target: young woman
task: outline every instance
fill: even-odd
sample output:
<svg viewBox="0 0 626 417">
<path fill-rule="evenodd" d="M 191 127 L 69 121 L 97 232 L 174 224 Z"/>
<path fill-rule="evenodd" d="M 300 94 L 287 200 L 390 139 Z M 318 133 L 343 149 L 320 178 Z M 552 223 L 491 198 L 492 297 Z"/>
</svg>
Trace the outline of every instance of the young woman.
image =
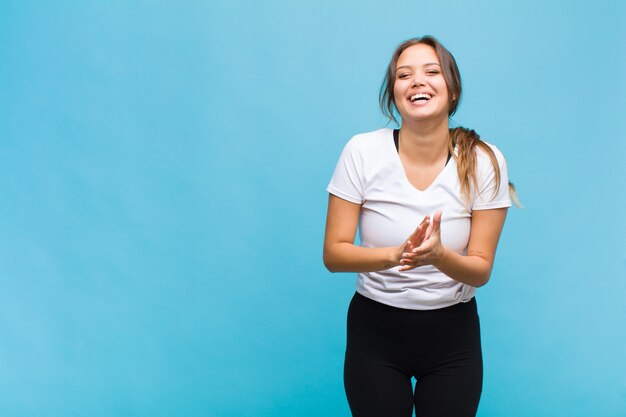
<svg viewBox="0 0 626 417">
<path fill-rule="evenodd" d="M 354 136 L 345 146 L 328 187 L 329 199 L 324 248 L 324 263 L 331 272 L 358 272 L 356 291 L 349 308 L 344 380 L 347 397 L 353 416 L 410 417 L 415 406 L 417 416 L 435 417 L 475 416 L 482 389 L 482 359 L 479 322 L 474 292 L 489 280 L 499 239 L 511 200 L 505 159 L 496 147 L 481 140 L 473 130 L 449 127 L 449 117 L 455 113 L 461 97 L 461 80 L 454 57 L 434 37 L 426 36 L 403 42 L 394 52 L 381 88 L 380 102 L 383 112 L 395 122 L 394 109 L 401 117 L 400 129 L 383 129 Z M 354 243 L 358 225 L 360 234 L 360 246 Z M 414 391 L 411 380 L 414 376 L 416 382 Z"/>
</svg>

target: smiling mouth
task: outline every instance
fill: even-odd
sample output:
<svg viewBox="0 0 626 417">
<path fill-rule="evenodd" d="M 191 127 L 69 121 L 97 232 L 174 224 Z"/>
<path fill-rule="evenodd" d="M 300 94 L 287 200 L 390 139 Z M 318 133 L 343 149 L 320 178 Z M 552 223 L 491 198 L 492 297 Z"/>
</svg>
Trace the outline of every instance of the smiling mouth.
<svg viewBox="0 0 626 417">
<path fill-rule="evenodd" d="M 431 99 L 433 97 L 429 94 L 424 93 L 420 93 L 412 96 L 408 99 L 412 102 L 421 101 L 427 101 Z"/>
</svg>

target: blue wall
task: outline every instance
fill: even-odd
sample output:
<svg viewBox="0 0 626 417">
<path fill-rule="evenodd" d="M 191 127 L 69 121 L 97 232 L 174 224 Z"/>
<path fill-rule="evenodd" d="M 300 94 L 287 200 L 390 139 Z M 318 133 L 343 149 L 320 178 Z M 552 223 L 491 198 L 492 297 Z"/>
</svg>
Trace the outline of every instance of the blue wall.
<svg viewBox="0 0 626 417">
<path fill-rule="evenodd" d="M 346 309 L 353 290 L 353 274 L 328 274 L 321 262 L 327 184 L 342 147 L 351 135 L 381 127 L 386 124 L 376 105 L 378 89 L 391 51 L 403 39 L 424 34 L 435 34 L 456 56 L 463 77 L 466 94 L 453 123 L 473 128 L 503 151 L 526 209 L 510 210 L 491 282 L 478 291 L 485 358 L 485 386 L 479 416 L 626 416 L 626 310 L 625 135 L 622 120 L 626 110 L 626 9 L 622 1 L 394 1 L 263 1 L 0 1 L 0 415 L 9 416 L 349 416 L 342 385 Z"/>
</svg>

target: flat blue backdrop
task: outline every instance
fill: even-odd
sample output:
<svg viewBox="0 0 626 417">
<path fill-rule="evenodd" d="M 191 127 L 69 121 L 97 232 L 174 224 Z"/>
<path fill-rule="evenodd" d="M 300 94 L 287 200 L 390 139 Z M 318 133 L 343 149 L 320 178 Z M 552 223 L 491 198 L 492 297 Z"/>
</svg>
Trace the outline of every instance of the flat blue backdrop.
<svg viewBox="0 0 626 417">
<path fill-rule="evenodd" d="M 386 65 L 395 45 L 410 37 L 433 33 L 454 53 L 461 70 L 466 93 L 452 124 L 472 127 L 503 151 L 526 209 L 510 209 L 491 282 L 478 291 L 485 359 L 485 382 L 479 417 L 626 416 L 626 311 L 625 184 L 626 9 L 623 1 L 329 1 L 2 1 L 0 7 L 0 414 L 4 416 L 349 416 L 342 383 L 346 309 L 354 287 L 354 274 L 332 274 L 323 269 L 321 254 L 327 197 L 325 188 L 344 143 L 353 135 L 385 126 L 376 98 Z"/>
</svg>

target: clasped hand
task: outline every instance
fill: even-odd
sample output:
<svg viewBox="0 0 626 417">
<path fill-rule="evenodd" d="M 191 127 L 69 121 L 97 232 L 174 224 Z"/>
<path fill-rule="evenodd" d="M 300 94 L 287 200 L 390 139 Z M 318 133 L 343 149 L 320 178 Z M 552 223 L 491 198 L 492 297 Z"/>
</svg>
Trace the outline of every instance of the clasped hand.
<svg viewBox="0 0 626 417">
<path fill-rule="evenodd" d="M 441 235 L 440 230 L 442 213 L 439 209 L 434 215 L 432 219 L 427 215 L 424 219 L 403 245 L 399 247 L 400 257 L 399 262 L 401 266 L 398 271 L 407 271 L 423 265 L 435 265 L 444 257 L 445 249 L 441 243 Z"/>
</svg>

